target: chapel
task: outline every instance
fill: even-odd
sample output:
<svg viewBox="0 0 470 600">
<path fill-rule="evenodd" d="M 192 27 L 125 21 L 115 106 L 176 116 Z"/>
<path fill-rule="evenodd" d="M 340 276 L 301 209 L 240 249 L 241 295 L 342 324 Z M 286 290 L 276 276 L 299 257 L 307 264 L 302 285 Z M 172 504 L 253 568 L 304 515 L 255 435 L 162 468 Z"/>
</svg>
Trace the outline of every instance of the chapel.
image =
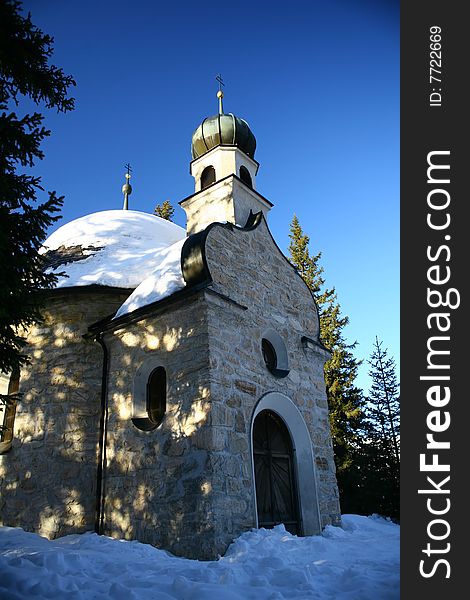
<svg viewBox="0 0 470 600">
<path fill-rule="evenodd" d="M 209 560 L 223 554 L 233 539 L 248 529 L 283 524 L 289 532 L 301 536 L 319 534 L 326 524 L 340 524 L 340 512 L 323 368 L 330 355 L 319 339 L 319 313 L 309 288 L 275 243 L 267 224 L 272 203 L 257 190 L 256 138 L 245 120 L 223 110 L 221 90 L 218 114 L 204 119 L 192 135 L 190 171 L 195 183 L 194 193 L 179 202 L 187 217 L 186 229 L 152 214 L 129 210 L 130 174 L 124 187 L 124 208 L 92 213 L 60 226 L 45 242 L 42 250 L 50 270 L 58 275 L 57 285 L 45 295 L 44 320 L 28 330 L 29 365 L 1 379 L 2 392 L 20 396 L 3 408 L 0 447 L 0 518 L 3 525 L 18 526 L 51 538 L 86 531 L 148 543 L 185 557 Z"/>
</svg>

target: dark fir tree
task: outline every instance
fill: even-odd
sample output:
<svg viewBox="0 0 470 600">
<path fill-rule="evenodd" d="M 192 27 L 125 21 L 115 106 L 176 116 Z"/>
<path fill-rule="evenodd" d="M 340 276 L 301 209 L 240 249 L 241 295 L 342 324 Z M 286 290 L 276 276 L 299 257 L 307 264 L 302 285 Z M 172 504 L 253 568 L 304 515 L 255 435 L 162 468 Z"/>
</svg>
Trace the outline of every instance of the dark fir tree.
<svg viewBox="0 0 470 600">
<path fill-rule="evenodd" d="M 336 465 L 338 482 L 341 498 L 342 512 L 352 512 L 350 508 L 356 493 L 355 458 L 362 418 L 362 407 L 363 403 L 362 392 L 355 384 L 360 361 L 355 358 L 353 352 L 356 344 L 347 344 L 343 332 L 349 321 L 348 316 L 342 316 L 335 289 L 324 289 L 323 268 L 318 265 L 322 254 L 310 255 L 309 246 L 309 237 L 304 233 L 295 214 L 290 227 L 290 243 L 289 247 L 290 259 L 313 293 L 319 310 L 320 328 L 320 337 L 323 343 L 332 353 L 331 359 L 326 362 L 324 371 Z"/>
<path fill-rule="evenodd" d="M 25 114 L 21 109 L 24 102 L 63 113 L 74 108 L 74 100 L 68 97 L 68 88 L 76 83 L 59 68 L 48 63 L 53 51 L 53 38 L 44 33 L 33 24 L 30 15 L 24 16 L 21 11 L 21 4 L 14 0 L 0 0 L 0 372 L 15 372 L 27 359 L 22 352 L 25 342 L 21 329 L 40 319 L 40 296 L 37 292 L 54 286 L 55 277 L 44 272 L 44 265 L 38 250 L 45 239 L 48 227 L 59 218 L 58 213 L 64 199 L 49 191 L 43 201 L 38 201 L 37 194 L 43 191 L 40 178 L 30 172 L 36 161 L 45 157 L 40 145 L 50 133 L 43 125 L 43 116 L 37 112 Z"/>
<path fill-rule="evenodd" d="M 364 491 L 369 490 L 371 505 L 375 512 L 395 518 L 399 518 L 399 484 L 400 462 L 400 408 L 399 385 L 397 380 L 395 359 L 388 356 L 388 351 L 382 347 L 382 342 L 376 337 L 372 354 L 368 362 L 370 367 L 369 374 L 372 379 L 372 384 L 365 409 L 366 424 L 362 452 L 369 465 L 363 484 Z"/>
<path fill-rule="evenodd" d="M 369 375 L 373 380 L 368 399 L 368 417 L 376 424 L 377 434 L 382 441 L 391 451 L 394 461 L 398 467 L 400 460 L 400 409 L 399 386 L 397 379 L 395 361 L 393 357 L 388 357 L 388 350 L 382 348 L 382 342 L 376 337 L 372 354 L 368 362 L 370 366 Z"/>
<path fill-rule="evenodd" d="M 304 234 L 296 215 L 294 215 L 290 227 L 290 232 L 289 237 L 291 241 L 288 249 L 291 261 L 314 295 L 318 304 L 318 297 L 321 288 L 325 282 L 322 276 L 323 272 L 323 268 L 318 265 L 321 256 L 321 252 L 316 255 L 310 256 L 309 245 L 309 237 Z"/>
<path fill-rule="evenodd" d="M 174 209 L 169 200 L 165 200 L 162 204 L 157 204 L 154 210 L 154 214 L 166 220 L 172 221 L 172 218 L 174 213 Z"/>
</svg>

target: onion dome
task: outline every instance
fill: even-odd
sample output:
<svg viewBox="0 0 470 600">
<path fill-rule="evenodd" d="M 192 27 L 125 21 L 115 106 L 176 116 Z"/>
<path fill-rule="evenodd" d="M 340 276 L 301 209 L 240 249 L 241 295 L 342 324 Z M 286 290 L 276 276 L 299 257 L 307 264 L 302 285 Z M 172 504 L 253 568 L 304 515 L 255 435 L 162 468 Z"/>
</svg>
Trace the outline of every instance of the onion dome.
<svg viewBox="0 0 470 600">
<path fill-rule="evenodd" d="M 192 158 L 196 159 L 219 145 L 232 146 L 236 146 L 251 158 L 253 159 L 256 147 L 256 139 L 246 121 L 230 113 L 228 114 L 218 114 L 204 119 L 197 129 L 194 132 L 192 138 Z"/>
</svg>

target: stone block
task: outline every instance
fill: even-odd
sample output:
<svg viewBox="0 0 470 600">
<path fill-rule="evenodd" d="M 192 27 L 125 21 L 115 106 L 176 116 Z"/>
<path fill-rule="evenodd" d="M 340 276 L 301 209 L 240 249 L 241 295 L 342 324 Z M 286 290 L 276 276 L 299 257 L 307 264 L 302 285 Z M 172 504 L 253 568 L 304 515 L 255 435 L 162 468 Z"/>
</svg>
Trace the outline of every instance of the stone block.
<svg viewBox="0 0 470 600">
<path fill-rule="evenodd" d="M 256 386 L 252 383 L 246 381 L 240 380 L 235 380 L 234 384 L 237 389 L 246 394 L 248 394 L 252 396 L 255 396 L 257 391 Z"/>
</svg>

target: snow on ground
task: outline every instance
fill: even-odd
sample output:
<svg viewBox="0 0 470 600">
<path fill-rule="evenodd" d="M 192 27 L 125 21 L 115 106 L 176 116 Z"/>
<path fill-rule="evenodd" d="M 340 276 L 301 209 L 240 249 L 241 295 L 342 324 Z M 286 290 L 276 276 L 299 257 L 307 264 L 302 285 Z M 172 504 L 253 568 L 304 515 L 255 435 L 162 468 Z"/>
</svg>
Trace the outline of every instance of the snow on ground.
<svg viewBox="0 0 470 600">
<path fill-rule="evenodd" d="M 327 526 L 320 536 L 299 538 L 290 534 L 280 525 L 271 530 L 252 530 L 238 537 L 219 560 L 204 562 L 175 557 L 169 553 L 141 543 L 116 540 L 91 533 L 67 536 L 51 541 L 18 528 L 0 527 L 0 600 L 44 599 L 61 600 L 277 600 L 289 599 L 320 600 L 394 600 L 399 598 L 399 525 L 375 516 L 342 515 L 342 527 Z"/>
<path fill-rule="evenodd" d="M 77 219 L 62 226 L 49 236 L 41 249 L 42 253 L 64 249 L 73 249 L 81 258 L 58 266 L 55 272 L 65 272 L 67 276 L 59 278 L 56 287 L 71 287 L 95 284 L 126 288 L 135 288 L 156 269 L 161 258 L 160 252 L 186 237 L 186 231 L 178 225 L 154 215 L 132 210 L 109 210 L 94 213 Z"/>
</svg>

